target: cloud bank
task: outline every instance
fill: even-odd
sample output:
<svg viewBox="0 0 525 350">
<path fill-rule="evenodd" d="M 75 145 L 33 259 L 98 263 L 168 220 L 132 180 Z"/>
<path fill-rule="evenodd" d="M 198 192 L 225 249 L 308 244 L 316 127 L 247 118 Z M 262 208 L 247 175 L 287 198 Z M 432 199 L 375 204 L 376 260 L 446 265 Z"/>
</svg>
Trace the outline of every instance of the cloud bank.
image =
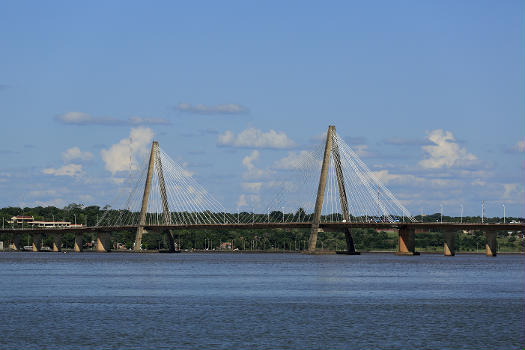
<svg viewBox="0 0 525 350">
<path fill-rule="evenodd" d="M 62 158 L 64 162 L 69 162 L 73 160 L 87 161 L 92 159 L 93 158 L 93 154 L 87 151 L 83 152 L 84 151 L 81 151 L 79 147 L 72 147 L 62 153 Z"/>
<path fill-rule="evenodd" d="M 85 113 L 79 112 L 69 112 L 54 117 L 57 121 L 64 124 L 84 126 L 89 125 L 116 126 L 128 126 L 148 124 L 151 125 L 169 125 L 170 123 L 167 119 L 161 118 L 144 118 L 136 116 L 133 116 L 127 119 L 120 119 L 112 117 L 95 117 Z"/>
<path fill-rule="evenodd" d="M 149 128 L 143 127 L 131 128 L 129 137 L 121 140 L 116 144 L 112 145 L 109 149 L 101 149 L 101 156 L 105 164 L 106 170 L 110 171 L 113 175 L 120 171 L 138 170 L 138 159 L 146 157 L 154 135 L 153 131 Z"/>
<path fill-rule="evenodd" d="M 67 164 L 61 167 L 56 169 L 54 168 L 47 168 L 42 170 L 42 173 L 50 175 L 59 176 L 66 176 L 75 177 L 80 175 L 83 173 L 82 166 L 81 164 L 77 164 L 71 163 L 72 164 Z"/>
<path fill-rule="evenodd" d="M 423 159 L 419 163 L 424 169 L 435 169 L 457 167 L 468 166 L 474 163 L 478 159 L 475 155 L 468 153 L 466 149 L 459 146 L 451 132 L 440 129 L 437 129 L 427 133 L 427 139 L 434 144 L 433 145 L 423 146 L 422 149 L 426 154 L 427 158 Z"/>
<path fill-rule="evenodd" d="M 521 140 L 522 141 L 517 141 L 513 148 L 514 151 L 521 152 L 525 152 L 525 141 Z"/>
<path fill-rule="evenodd" d="M 249 113 L 249 109 L 245 107 L 238 104 L 223 104 L 212 106 L 208 106 L 201 104 L 194 105 L 187 103 L 180 103 L 175 106 L 175 110 L 186 113 L 195 114 L 204 114 L 208 115 L 215 114 L 230 115 L 245 114 Z"/>
<path fill-rule="evenodd" d="M 288 137 L 284 132 L 279 132 L 272 130 L 266 132 L 253 128 L 248 128 L 236 135 L 231 131 L 227 130 L 223 134 L 219 134 L 217 141 L 217 145 L 222 146 L 245 148 L 268 148 L 281 149 L 290 148 L 295 146 L 295 142 Z"/>
</svg>

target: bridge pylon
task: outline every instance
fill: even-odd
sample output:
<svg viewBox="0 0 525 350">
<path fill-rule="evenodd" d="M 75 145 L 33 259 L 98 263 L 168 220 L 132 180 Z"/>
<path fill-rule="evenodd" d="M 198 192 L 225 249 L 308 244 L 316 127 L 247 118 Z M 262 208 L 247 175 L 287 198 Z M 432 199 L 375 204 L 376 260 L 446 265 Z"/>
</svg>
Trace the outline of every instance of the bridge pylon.
<svg viewBox="0 0 525 350">
<path fill-rule="evenodd" d="M 314 252 L 316 248 L 317 239 L 322 210 L 327 179 L 328 169 L 330 165 L 330 157 L 332 155 L 337 179 L 340 204 L 344 222 L 350 222 L 347 197 L 341 164 L 339 149 L 337 142 L 334 142 L 335 130 L 335 126 L 330 125 L 328 129 L 321 172 L 318 189 L 314 210 L 314 214 L 312 222 L 311 231 L 309 241 L 309 252 Z M 349 227 L 344 230 L 347 245 L 347 249 L 346 253 L 350 255 L 355 255 L 359 254 L 355 249 L 353 238 Z"/>
<path fill-rule="evenodd" d="M 159 146 L 157 141 L 153 141 L 150 154 L 147 174 L 139 219 L 139 223 L 137 228 L 135 242 L 134 251 L 140 251 L 141 249 L 142 237 L 145 232 L 144 227 L 146 223 L 146 219 L 149 197 L 151 190 L 151 185 L 155 170 L 156 171 L 159 185 L 163 212 L 163 218 L 164 224 L 169 225 L 171 224 L 171 216 L 168 203 L 164 175 L 161 158 L 160 157 Z M 175 243 L 172 230 L 168 230 L 169 248 L 169 252 L 175 252 Z"/>
</svg>

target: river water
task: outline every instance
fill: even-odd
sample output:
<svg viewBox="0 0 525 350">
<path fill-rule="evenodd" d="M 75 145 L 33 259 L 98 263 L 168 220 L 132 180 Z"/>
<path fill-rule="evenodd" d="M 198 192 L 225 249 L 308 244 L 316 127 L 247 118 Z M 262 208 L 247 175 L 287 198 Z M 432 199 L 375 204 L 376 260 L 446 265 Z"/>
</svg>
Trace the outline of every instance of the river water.
<svg viewBox="0 0 525 350">
<path fill-rule="evenodd" d="M 494 258 L 478 255 L 397 257 L 390 254 L 365 254 L 360 256 L 281 254 L 216 254 L 50 253 L 0 253 L 0 349 L 280 349 L 522 349 L 525 345 L 525 256 L 501 255 Z"/>
</svg>

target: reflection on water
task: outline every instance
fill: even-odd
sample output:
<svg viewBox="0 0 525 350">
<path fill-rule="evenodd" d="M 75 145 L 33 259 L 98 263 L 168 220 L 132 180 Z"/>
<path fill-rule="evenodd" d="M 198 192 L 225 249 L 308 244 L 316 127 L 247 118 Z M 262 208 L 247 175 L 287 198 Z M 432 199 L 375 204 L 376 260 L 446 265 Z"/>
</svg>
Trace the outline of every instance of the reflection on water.
<svg viewBox="0 0 525 350">
<path fill-rule="evenodd" d="M 478 255 L 399 257 L 387 254 L 312 256 L 296 254 L 138 254 L 120 253 L 100 254 L 90 253 L 0 253 L 0 349 L 26 348 L 81 349 L 180 348 L 219 349 L 245 348 L 256 349 L 327 349 L 407 349 L 518 349 L 525 344 L 525 260 L 523 256 L 503 255 L 493 258 Z"/>
</svg>

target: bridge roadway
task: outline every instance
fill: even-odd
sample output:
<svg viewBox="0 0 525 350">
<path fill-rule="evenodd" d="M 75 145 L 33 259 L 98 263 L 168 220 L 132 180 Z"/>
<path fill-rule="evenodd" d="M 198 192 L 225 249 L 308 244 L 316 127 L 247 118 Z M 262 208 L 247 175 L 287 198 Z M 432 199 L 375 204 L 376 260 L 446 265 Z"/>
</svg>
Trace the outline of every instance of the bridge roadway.
<svg viewBox="0 0 525 350">
<path fill-rule="evenodd" d="M 521 231 L 525 230 L 525 223 L 501 224 L 480 223 L 426 222 L 409 223 L 397 222 L 393 223 L 387 222 L 321 222 L 319 225 L 321 230 L 328 232 L 343 232 L 345 228 L 368 228 L 389 230 L 390 229 L 413 229 L 417 232 L 459 230 L 477 230 L 485 232 L 490 231 Z M 236 223 L 214 224 L 183 224 L 161 225 L 143 225 L 147 231 L 158 232 L 162 232 L 168 230 L 193 229 L 273 229 L 277 228 L 286 229 L 311 229 L 312 222 L 271 222 L 267 223 Z M 97 226 L 73 228 L 36 228 L 31 227 L 21 228 L 10 228 L 0 229 L 0 233 L 23 234 L 33 234 L 37 233 L 44 234 L 86 233 L 101 232 L 132 231 L 136 231 L 139 225 L 128 225 L 124 226 Z"/>
<path fill-rule="evenodd" d="M 504 224 L 473 223 L 431 222 L 406 223 L 400 222 L 392 223 L 376 222 L 320 222 L 319 231 L 332 232 L 343 232 L 348 229 L 359 228 L 367 228 L 388 230 L 395 229 L 399 232 L 398 255 L 419 255 L 415 248 L 415 234 L 419 232 L 442 232 L 444 237 L 444 254 L 450 256 L 455 255 L 455 233 L 460 230 L 476 230 L 484 232 L 486 236 L 486 254 L 490 256 L 496 256 L 497 248 L 496 231 L 525 231 L 525 223 L 512 224 L 508 223 Z M 106 252 L 111 250 L 110 237 L 111 232 L 124 231 L 137 231 L 137 224 L 129 226 L 102 226 L 75 228 L 18 228 L 0 229 L 0 233 L 7 233 L 13 235 L 14 250 L 20 250 L 20 234 L 31 234 L 33 238 L 33 251 L 40 251 L 41 235 L 53 235 L 53 251 L 61 251 L 61 235 L 75 233 L 75 251 L 82 251 L 82 233 L 97 233 L 97 251 Z M 298 222 L 288 223 L 268 222 L 266 223 L 235 223 L 213 224 L 185 224 L 163 225 L 145 225 L 144 229 L 149 232 L 166 232 L 170 230 L 239 229 L 311 229 L 312 222 Z"/>
</svg>

